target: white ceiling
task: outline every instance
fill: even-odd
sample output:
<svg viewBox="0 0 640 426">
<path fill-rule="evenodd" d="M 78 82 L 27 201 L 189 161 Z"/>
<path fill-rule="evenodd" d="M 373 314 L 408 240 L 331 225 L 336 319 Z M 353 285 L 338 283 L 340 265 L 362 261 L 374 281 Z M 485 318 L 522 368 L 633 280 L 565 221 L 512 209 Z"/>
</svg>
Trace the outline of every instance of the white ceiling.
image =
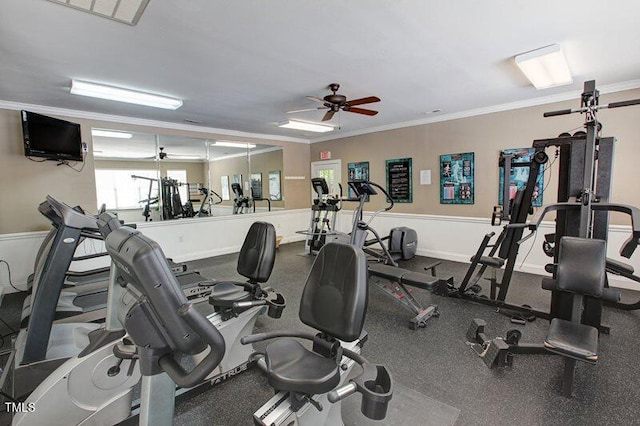
<svg viewBox="0 0 640 426">
<path fill-rule="evenodd" d="M 448 114 L 579 90 L 584 80 L 595 79 L 600 86 L 640 79 L 640 24 L 640 2 L 633 0 L 606 1 L 598 0 L 486 0 L 482 1 L 370 0 L 225 1 L 217 0 L 164 1 L 151 0 L 136 27 L 126 25 L 43 0 L 3 0 L 0 10 L 0 100 L 180 123 L 190 120 L 201 122 L 203 126 L 274 135 L 314 138 L 318 135 L 274 126 L 289 117 L 319 122 L 323 110 L 289 115 L 285 111 L 314 106 L 304 95 L 325 96 L 328 83 L 341 83 L 341 93 L 352 99 L 376 94 L 383 101 L 369 106 L 381 112 L 373 118 L 344 112 L 331 121 L 342 126 L 334 135 L 432 117 L 424 113 L 437 109 Z M 536 92 L 513 63 L 514 55 L 558 42 L 563 47 L 574 76 L 574 85 Z M 184 98 L 184 105 L 175 112 L 69 95 L 71 78 L 101 82 Z"/>
</svg>

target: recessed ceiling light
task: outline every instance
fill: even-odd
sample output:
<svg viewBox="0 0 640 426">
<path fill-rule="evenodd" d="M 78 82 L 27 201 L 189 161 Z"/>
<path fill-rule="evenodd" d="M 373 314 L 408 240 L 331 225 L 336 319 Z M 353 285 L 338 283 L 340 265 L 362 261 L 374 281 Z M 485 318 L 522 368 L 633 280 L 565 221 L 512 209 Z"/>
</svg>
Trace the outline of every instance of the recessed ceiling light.
<svg viewBox="0 0 640 426">
<path fill-rule="evenodd" d="M 522 54 L 515 57 L 516 63 L 525 75 L 538 90 L 570 84 L 574 81 L 573 80 L 565 57 L 560 46 L 555 44 L 549 46 Z"/>
<path fill-rule="evenodd" d="M 287 128 L 306 131 L 317 132 L 321 133 L 328 132 L 335 130 L 333 126 L 322 124 L 303 121 L 293 120 L 288 120 L 283 122 L 277 123 L 278 127 Z"/>
<path fill-rule="evenodd" d="M 112 86 L 72 79 L 70 93 L 72 94 L 135 104 L 160 108 L 175 110 L 182 106 L 183 102 L 181 99 L 173 98 L 155 94 L 143 92 Z"/>
<path fill-rule="evenodd" d="M 130 25 L 136 25 L 150 0 L 127 0 L 123 1 L 119 0 L 49 0 L 55 3 L 67 6 L 93 14 L 101 17 L 110 19 Z"/>
<path fill-rule="evenodd" d="M 227 147 L 237 148 L 252 149 L 256 147 L 256 145 L 254 144 L 243 142 L 221 141 L 217 141 L 212 145 L 216 146 Z"/>
<path fill-rule="evenodd" d="M 92 136 L 112 138 L 127 139 L 131 139 L 133 135 L 130 133 L 122 132 L 118 131 L 104 130 L 96 129 L 92 129 L 91 132 L 92 132 Z"/>
</svg>

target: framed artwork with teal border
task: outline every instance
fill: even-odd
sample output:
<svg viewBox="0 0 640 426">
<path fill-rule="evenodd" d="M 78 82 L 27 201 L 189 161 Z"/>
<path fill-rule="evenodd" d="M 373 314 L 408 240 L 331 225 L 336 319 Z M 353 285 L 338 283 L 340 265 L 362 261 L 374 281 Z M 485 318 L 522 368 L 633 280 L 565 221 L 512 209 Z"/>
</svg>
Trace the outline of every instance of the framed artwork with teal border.
<svg viewBox="0 0 640 426">
<path fill-rule="evenodd" d="M 348 163 L 348 182 L 357 181 L 369 181 L 369 161 L 364 161 L 362 162 L 354 162 Z M 348 186 L 348 198 L 356 198 L 354 191 Z M 369 202 L 369 196 L 368 193 L 365 197 L 365 202 Z"/>
<path fill-rule="evenodd" d="M 386 183 L 387 191 L 395 203 L 412 203 L 412 158 L 400 158 L 396 159 L 386 160 Z"/>
<path fill-rule="evenodd" d="M 474 204 L 474 153 L 462 153 L 460 154 L 449 154 L 440 156 L 440 204 Z"/>
<path fill-rule="evenodd" d="M 514 155 L 512 162 L 510 177 L 509 200 L 513 199 L 517 191 L 525 188 L 529 175 L 530 167 L 517 167 L 517 163 L 529 163 L 535 152 L 535 148 L 518 148 L 514 149 L 504 149 L 501 154 L 510 154 Z M 541 207 L 543 203 L 544 177 L 544 167 L 540 167 L 538 175 L 532 196 L 532 206 L 537 207 Z M 503 204 L 504 172 L 504 167 L 502 164 L 499 169 L 499 189 L 498 204 Z"/>
</svg>

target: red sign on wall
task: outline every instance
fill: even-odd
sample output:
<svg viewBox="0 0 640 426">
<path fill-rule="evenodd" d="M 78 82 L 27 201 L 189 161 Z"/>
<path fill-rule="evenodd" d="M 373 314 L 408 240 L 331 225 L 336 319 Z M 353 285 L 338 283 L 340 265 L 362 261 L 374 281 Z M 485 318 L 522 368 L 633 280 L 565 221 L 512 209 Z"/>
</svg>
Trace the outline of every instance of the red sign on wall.
<svg viewBox="0 0 640 426">
<path fill-rule="evenodd" d="M 320 152 L 320 159 L 323 160 L 327 160 L 331 159 L 331 152 L 326 150 Z"/>
</svg>

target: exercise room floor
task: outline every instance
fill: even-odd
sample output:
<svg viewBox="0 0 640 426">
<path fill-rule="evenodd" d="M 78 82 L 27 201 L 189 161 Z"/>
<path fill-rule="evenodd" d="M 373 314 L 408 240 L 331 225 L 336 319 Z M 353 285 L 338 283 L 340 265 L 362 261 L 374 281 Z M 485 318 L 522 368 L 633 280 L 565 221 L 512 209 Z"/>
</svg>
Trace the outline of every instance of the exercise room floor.
<svg viewBox="0 0 640 426">
<path fill-rule="evenodd" d="M 560 395 L 563 360 L 558 356 L 516 355 L 513 367 L 489 370 L 465 342 L 465 333 L 473 317 L 487 320 L 487 335 L 503 337 L 508 329 L 517 328 L 523 332 L 522 342 L 542 342 L 549 323 L 539 319 L 524 326 L 517 326 L 489 306 L 435 296 L 416 288 L 412 293 L 423 305 L 438 304 L 440 317 L 430 319 L 426 327 L 413 331 L 408 326 L 409 313 L 372 286 L 365 328 L 370 335 L 362 353 L 372 362 L 386 365 L 403 392 L 397 392 L 391 404 L 401 404 L 406 413 L 405 421 L 383 421 L 378 424 L 441 425 L 453 421 L 458 425 L 479 424 L 490 425 L 537 424 L 635 424 L 640 416 L 640 369 L 637 362 L 637 337 L 640 330 L 640 313 L 619 311 L 607 308 L 603 314 L 604 322 L 611 327 L 611 333 L 600 338 L 600 363 L 595 366 L 579 363 L 576 375 L 574 399 L 566 399 Z M 274 394 L 259 369 L 252 369 L 177 405 L 174 425 L 252 425 L 252 413 Z M 281 319 L 265 317 L 258 319 L 257 331 L 304 328 L 297 317 L 302 287 L 314 259 L 297 255 L 303 251 L 302 243 L 281 245 L 269 284 L 285 296 L 287 306 Z M 515 273 L 509 295 L 509 301 L 548 310 L 549 296 L 540 288 L 540 276 Z M 189 262 L 189 266 L 206 276 L 218 279 L 238 279 L 235 270 L 237 254 Z M 466 264 L 444 261 L 438 268 L 438 274 L 452 274 L 458 284 L 466 271 Z M 417 257 L 401 266 L 419 271 L 432 259 Z M 2 319 L 12 321 L 11 309 L 6 299 Z M 354 424 L 365 424 L 359 414 L 348 416 Z M 422 410 L 419 417 L 409 411 Z"/>
</svg>

